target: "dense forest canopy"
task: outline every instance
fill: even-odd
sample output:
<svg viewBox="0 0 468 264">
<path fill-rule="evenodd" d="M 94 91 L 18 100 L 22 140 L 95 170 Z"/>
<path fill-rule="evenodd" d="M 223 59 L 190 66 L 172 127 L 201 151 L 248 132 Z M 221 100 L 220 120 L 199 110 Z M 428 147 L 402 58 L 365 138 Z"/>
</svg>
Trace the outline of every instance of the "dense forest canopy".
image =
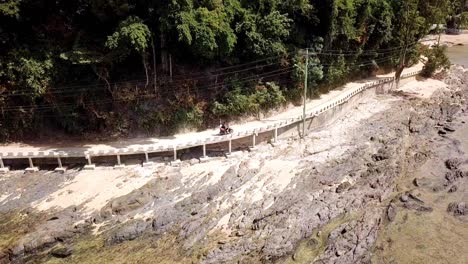
<svg viewBox="0 0 468 264">
<path fill-rule="evenodd" d="M 218 120 L 249 114 L 255 114 L 300 98 L 303 89 L 304 57 L 300 50 L 310 48 L 309 81 L 312 86 L 310 96 L 338 85 L 350 79 L 368 75 L 379 69 L 401 69 L 416 61 L 418 56 L 417 41 L 426 35 L 431 25 L 447 22 L 453 26 L 464 24 L 465 0 L 192 0 L 5 0 L 0 3 L 0 137 L 4 140 L 13 139 L 53 129 L 73 133 L 108 131 L 116 135 L 126 135 L 139 128 L 150 133 L 169 133 L 183 126 L 202 127 Z"/>
</svg>

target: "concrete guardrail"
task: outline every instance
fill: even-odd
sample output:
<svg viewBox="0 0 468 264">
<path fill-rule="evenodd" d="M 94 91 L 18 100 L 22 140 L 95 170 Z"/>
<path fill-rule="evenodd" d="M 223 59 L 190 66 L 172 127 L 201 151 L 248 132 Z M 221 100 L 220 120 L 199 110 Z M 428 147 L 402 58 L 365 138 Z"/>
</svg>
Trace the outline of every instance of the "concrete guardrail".
<svg viewBox="0 0 468 264">
<path fill-rule="evenodd" d="M 0 153 L 0 173 L 8 172 L 9 168 L 5 166 L 4 160 L 17 159 L 27 159 L 29 163 L 29 167 L 25 171 L 38 171 L 38 167 L 34 167 L 33 159 L 55 158 L 58 165 L 56 171 L 65 171 L 66 169 L 62 164 L 62 159 L 73 158 L 86 158 L 87 164 L 83 169 L 94 169 L 95 165 L 91 162 L 93 157 L 116 156 L 116 168 L 120 168 L 126 166 L 121 163 L 121 156 L 140 154 L 145 154 L 145 160 L 142 166 L 148 166 L 153 164 L 149 159 L 149 154 L 156 153 L 169 152 L 173 152 L 173 163 L 181 162 L 177 158 L 177 151 L 184 149 L 203 146 L 203 154 L 202 158 L 206 158 L 206 145 L 228 142 L 227 154 L 231 154 L 232 150 L 232 141 L 250 137 L 252 137 L 252 147 L 256 146 L 256 138 L 259 133 L 274 132 L 273 142 L 278 142 L 278 129 L 294 124 L 303 120 L 302 114 L 291 117 L 285 120 L 281 120 L 274 123 L 243 131 L 235 132 L 233 134 L 221 136 L 213 136 L 195 139 L 191 141 L 180 144 L 169 145 L 157 143 L 135 148 L 130 147 L 96 151 L 79 151 L 75 150 L 63 151 L 47 151 L 25 152 L 14 152 Z M 345 103 L 358 94 L 366 90 L 383 84 L 387 84 L 394 81 L 394 77 L 389 77 L 379 80 L 364 84 L 349 91 L 331 100 L 313 108 L 306 115 L 306 119 L 314 118 Z M 412 77 L 420 73 L 419 71 L 403 74 L 400 78 L 407 78 Z"/>
</svg>

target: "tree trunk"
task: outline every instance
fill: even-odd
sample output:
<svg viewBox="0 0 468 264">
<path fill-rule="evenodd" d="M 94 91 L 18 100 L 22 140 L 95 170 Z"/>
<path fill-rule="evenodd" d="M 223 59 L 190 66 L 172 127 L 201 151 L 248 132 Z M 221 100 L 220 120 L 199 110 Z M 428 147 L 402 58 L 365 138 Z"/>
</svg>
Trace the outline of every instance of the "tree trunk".
<svg viewBox="0 0 468 264">
<path fill-rule="evenodd" d="M 401 56 L 400 59 L 400 63 L 396 70 L 395 75 L 395 82 L 396 86 L 395 89 L 399 89 L 399 85 L 401 76 L 403 71 L 406 66 L 406 55 L 408 47 L 408 45 L 406 41 L 404 52 L 403 50 L 402 58 Z"/>
<path fill-rule="evenodd" d="M 170 53 L 169 55 L 169 67 L 170 81 L 172 84 L 172 57 Z"/>
<path fill-rule="evenodd" d="M 156 59 L 156 55 L 154 41 L 153 39 L 152 43 L 152 47 L 153 65 L 153 81 L 154 91 L 156 95 L 157 93 L 157 76 Z"/>
<path fill-rule="evenodd" d="M 142 56 L 142 62 L 144 67 L 146 79 L 146 83 L 145 86 L 146 88 L 149 84 L 149 82 L 148 67 L 146 61 L 146 53 L 143 53 Z"/>
<path fill-rule="evenodd" d="M 405 67 L 404 66 L 403 64 L 402 66 L 398 67 L 395 73 L 395 89 L 398 89 L 399 87 L 399 85 L 402 73 Z"/>
<path fill-rule="evenodd" d="M 161 64 L 163 72 L 167 73 L 168 71 L 168 55 L 166 45 L 166 37 L 164 33 L 162 33 L 160 34 L 161 48 Z"/>
<path fill-rule="evenodd" d="M 106 84 L 107 89 L 111 95 L 112 98 L 114 98 L 114 96 L 112 88 L 110 83 L 107 79 L 105 75 L 102 73 L 100 73 L 99 69 L 96 67 L 92 67 L 95 73 L 98 77 L 99 79 L 103 80 Z"/>
</svg>

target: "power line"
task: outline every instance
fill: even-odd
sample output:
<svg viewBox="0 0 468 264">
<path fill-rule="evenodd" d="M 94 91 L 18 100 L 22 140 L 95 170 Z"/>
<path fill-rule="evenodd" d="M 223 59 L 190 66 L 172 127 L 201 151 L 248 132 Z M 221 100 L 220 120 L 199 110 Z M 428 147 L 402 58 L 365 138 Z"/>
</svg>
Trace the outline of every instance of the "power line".
<svg viewBox="0 0 468 264">
<path fill-rule="evenodd" d="M 4 112 L 16 111 L 39 110 L 45 110 L 54 109 L 62 107 L 69 107 L 76 108 L 78 104 L 74 103 L 67 104 L 54 104 L 38 106 L 18 106 L 2 108 Z M 246 78 L 234 80 L 237 82 L 246 82 L 253 81 L 264 78 L 268 78 L 292 72 L 293 67 L 284 68 L 265 73 L 255 76 L 250 76 Z M 87 102 L 90 104 L 95 103 L 112 103 L 126 101 L 130 101 L 135 100 L 139 98 L 153 98 L 158 95 L 139 95 L 132 99 L 110 99 L 91 102 Z M 372 61 L 368 63 L 361 63 L 347 66 L 358 66 L 360 67 L 371 66 L 379 62 L 384 62 L 392 59 L 392 55 L 391 57 L 377 59 Z M 203 87 L 196 87 L 197 90 L 213 88 L 225 86 L 225 82 L 220 84 L 216 84 Z M 320 64 L 325 69 L 327 68 L 323 66 L 334 66 L 331 64 Z"/>
<path fill-rule="evenodd" d="M 32 110 L 33 109 L 35 110 L 52 109 L 60 107 L 69 106 L 76 107 L 76 103 L 72 103 L 68 104 L 55 104 L 39 106 L 18 106 L 3 108 L 4 111 Z M 279 75 L 291 72 L 293 67 L 288 67 L 290 68 L 281 69 L 255 76 L 250 76 L 246 78 L 241 79 L 237 79 L 236 82 L 245 82 L 254 81 L 262 78 L 266 78 L 273 77 L 279 74 Z M 368 63 L 363 63 L 352 65 L 352 64 L 347 66 L 357 66 L 361 67 L 370 66 L 374 65 L 376 63 L 388 61 L 392 59 L 392 56 L 385 58 L 377 59 Z M 137 100 L 135 99 L 106 99 L 108 100 L 98 101 L 94 102 L 94 103 L 114 102 Z M 197 90 L 204 89 L 226 86 L 225 82 L 220 84 L 210 85 L 202 87 L 196 87 Z M 326 64 L 320 66 L 334 66 L 331 64 Z M 150 97 L 156 97 L 154 94 Z M 136 98 L 140 98 L 137 95 Z M 93 103 L 93 102 L 89 102 L 89 103 Z"/>
<path fill-rule="evenodd" d="M 66 89 L 52 89 L 48 90 L 45 96 L 49 95 L 58 94 L 73 94 L 83 92 L 99 90 L 103 90 L 107 89 L 106 84 L 100 84 L 102 85 L 86 86 L 82 86 L 86 88 L 70 90 Z M 256 66 L 239 70 L 217 74 L 216 77 L 221 77 L 230 74 L 234 74 L 249 71 L 260 68 L 278 65 L 282 63 L 277 62 L 264 65 L 256 65 Z M 320 52 L 318 53 L 312 53 L 311 56 L 315 55 L 336 56 L 354 56 L 350 54 L 340 53 L 332 53 Z M 132 85 L 137 85 L 140 83 L 145 83 L 145 80 L 136 80 L 132 81 L 112 83 L 111 86 L 121 83 L 129 86 Z M 23 96 L 32 95 L 34 94 L 30 92 L 20 93 L 16 93 L 17 91 L 13 94 L 6 94 L 1 96 L 6 97 Z M 174 81 L 176 82 L 189 81 L 193 81 L 198 80 L 202 78 L 207 78 L 207 76 L 202 76 L 195 78 L 190 78 L 179 80 Z M 87 89 L 93 87 L 97 87 L 100 86 L 100 89 Z M 393 52 L 387 52 L 379 54 L 378 55 L 393 53 Z M 72 87 L 80 87 L 78 86 L 69 86 Z M 374 54 L 368 54 L 371 55 L 376 55 Z"/>
<path fill-rule="evenodd" d="M 195 79 L 206 78 L 206 74 L 211 74 L 219 77 L 224 75 L 243 72 L 263 67 L 272 66 L 280 63 L 279 62 L 262 65 L 258 65 L 245 69 L 228 72 L 221 72 L 225 70 L 233 69 L 269 60 L 282 58 L 285 56 L 297 53 L 297 51 L 293 51 L 287 53 L 241 64 L 220 68 L 213 71 L 206 71 L 185 75 L 172 76 L 173 78 L 194 76 L 203 74 L 205 76 L 200 76 L 193 78 L 176 79 L 175 82 L 197 80 Z M 312 52 L 311 56 L 317 55 L 336 56 L 352 56 L 356 55 L 361 56 L 371 56 L 387 54 L 399 49 L 399 47 L 383 49 L 369 50 L 363 52 L 359 51 L 349 51 L 349 52 L 338 50 L 326 50 L 318 52 Z M 63 93 L 68 92 L 72 93 L 92 90 L 87 88 L 100 88 L 94 90 L 103 90 L 108 88 L 106 84 L 95 84 L 93 85 L 78 85 L 60 86 L 62 87 L 48 89 L 48 94 L 59 93 Z M 132 85 L 140 83 L 146 83 L 146 79 L 137 79 L 135 80 L 123 81 L 110 83 L 110 87 L 120 84 Z M 14 96 L 34 95 L 31 91 L 24 89 L 22 90 L 17 90 L 10 94 L 2 95 L 3 97 Z M 75 88 L 82 88 L 84 89 L 72 90 L 68 90 Z M 17 93 L 22 92 L 24 93 Z"/>
<path fill-rule="evenodd" d="M 272 71 L 256 76 L 250 76 L 246 78 L 238 79 L 237 78 L 236 82 L 247 82 L 256 80 L 256 79 L 273 77 L 277 75 L 288 73 L 292 71 L 293 67 L 287 67 L 289 68 L 285 68 Z M 36 109 L 40 110 L 41 109 L 46 109 L 55 108 L 59 106 L 64 106 L 77 105 L 73 103 L 69 103 L 71 104 L 53 105 L 48 105 L 44 107 L 26 106 L 25 105 L 21 106 L 8 107 L 1 109 L 5 111 L 12 110 L 19 110 Z M 128 100 L 126 99 L 106 99 L 98 102 L 116 102 Z M 212 85 L 201 87 L 197 89 L 203 88 L 207 89 L 210 88 L 219 87 L 226 84 L 214 84 L 216 85 Z M 151 95 L 151 97 L 155 97 L 159 95 Z"/>
</svg>

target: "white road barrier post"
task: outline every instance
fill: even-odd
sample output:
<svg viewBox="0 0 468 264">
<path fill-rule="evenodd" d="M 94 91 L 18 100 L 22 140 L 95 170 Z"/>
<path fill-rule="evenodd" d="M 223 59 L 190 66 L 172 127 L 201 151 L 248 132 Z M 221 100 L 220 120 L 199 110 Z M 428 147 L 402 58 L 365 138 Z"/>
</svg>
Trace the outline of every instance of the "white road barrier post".
<svg viewBox="0 0 468 264">
<path fill-rule="evenodd" d="M 29 168 L 27 168 L 26 167 L 25 172 L 30 172 L 28 173 L 35 172 L 39 171 L 39 168 L 38 167 L 34 167 L 34 165 L 31 157 L 28 157 L 29 164 Z"/>
<path fill-rule="evenodd" d="M 178 159 L 177 158 L 177 147 L 175 144 L 173 147 L 173 161 L 171 163 L 172 166 L 178 166 L 178 163 L 179 165 L 181 161 Z"/>
<path fill-rule="evenodd" d="M 117 161 L 117 165 L 114 166 L 114 169 L 120 169 L 126 167 L 124 166 L 126 165 L 121 163 L 121 159 L 120 154 L 116 154 Z"/>
<path fill-rule="evenodd" d="M 209 160 L 207 155 L 206 154 L 206 144 L 205 142 L 202 146 L 203 154 L 202 152 L 202 156 L 203 157 L 199 158 L 200 162 L 205 162 Z"/>
<path fill-rule="evenodd" d="M 7 173 L 9 171 L 9 167 L 5 167 L 2 157 L 0 157 L 0 174 Z"/>
<path fill-rule="evenodd" d="M 149 156 L 148 152 L 143 153 L 145 154 L 145 162 L 143 162 L 143 167 L 148 167 L 154 165 L 154 163 L 149 160 Z"/>
<path fill-rule="evenodd" d="M 57 161 L 58 165 L 57 169 L 56 167 L 54 171 L 56 172 L 63 173 L 65 172 L 67 168 L 65 166 L 64 168 L 61 160 L 61 156 L 60 158 L 59 154 L 56 153 L 55 155 L 57 155 Z"/>
<path fill-rule="evenodd" d="M 92 164 L 91 156 L 88 154 L 84 154 L 87 156 L 85 156 L 87 160 L 88 164 L 84 166 L 84 170 L 94 170 L 96 166 L 94 165 L 96 164 Z"/>
<path fill-rule="evenodd" d="M 57 160 L 59 168 L 60 168 L 64 167 L 62 165 L 61 158 L 59 157 L 57 157 Z"/>
<path fill-rule="evenodd" d="M 255 150 L 256 148 L 256 138 L 257 134 L 255 131 L 252 136 L 252 147 L 250 147 L 251 150 Z"/>
<path fill-rule="evenodd" d="M 274 143 L 278 143 L 278 129 L 279 128 L 275 127 L 274 134 Z"/>
</svg>

